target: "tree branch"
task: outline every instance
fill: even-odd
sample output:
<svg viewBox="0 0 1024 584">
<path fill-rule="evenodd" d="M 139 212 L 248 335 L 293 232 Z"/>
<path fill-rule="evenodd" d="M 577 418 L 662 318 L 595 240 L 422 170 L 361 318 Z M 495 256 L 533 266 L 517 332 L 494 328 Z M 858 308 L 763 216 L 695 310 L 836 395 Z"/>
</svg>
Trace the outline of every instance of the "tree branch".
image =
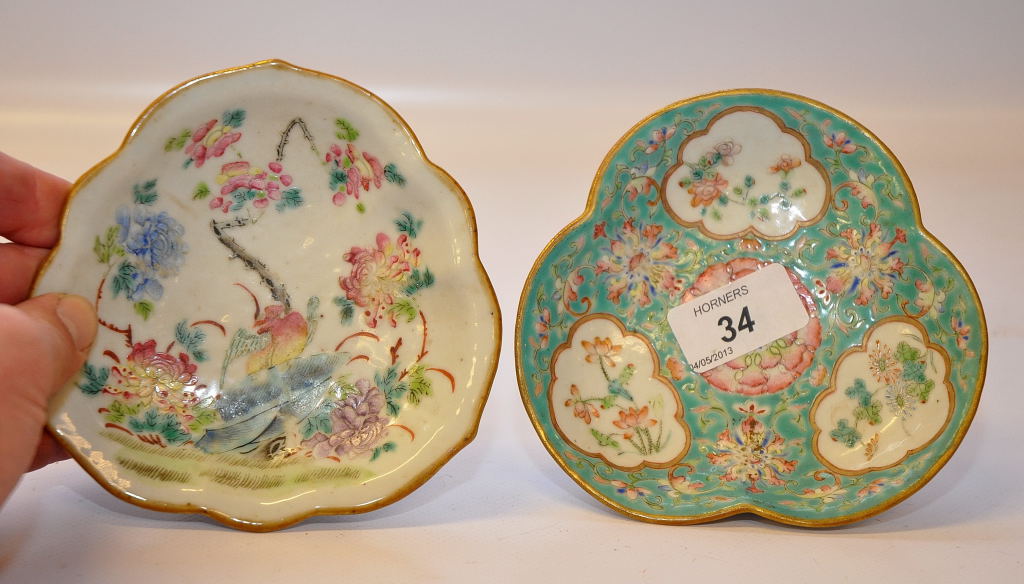
<svg viewBox="0 0 1024 584">
<path fill-rule="evenodd" d="M 239 258 L 246 267 L 254 271 L 259 275 L 262 282 L 269 290 L 273 298 L 284 306 L 285 313 L 290 312 L 290 298 L 283 283 L 279 283 L 276 275 L 260 260 L 245 250 L 236 240 L 225 233 L 228 228 L 245 226 L 251 223 L 249 218 L 236 217 L 235 219 L 225 222 L 211 221 L 211 227 L 218 240 L 233 253 L 233 258 Z"/>
</svg>

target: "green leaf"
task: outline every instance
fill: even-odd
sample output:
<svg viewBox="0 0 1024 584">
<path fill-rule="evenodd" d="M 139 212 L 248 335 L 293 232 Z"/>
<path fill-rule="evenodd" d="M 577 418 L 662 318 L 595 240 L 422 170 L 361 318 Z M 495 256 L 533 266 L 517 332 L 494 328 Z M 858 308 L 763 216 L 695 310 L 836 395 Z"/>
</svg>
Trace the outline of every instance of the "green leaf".
<svg viewBox="0 0 1024 584">
<path fill-rule="evenodd" d="M 281 194 L 281 198 L 275 206 L 276 210 L 279 212 L 289 208 L 298 208 L 303 204 L 304 200 L 301 194 L 301 190 L 293 187 L 283 191 Z"/>
<path fill-rule="evenodd" d="M 342 169 L 336 168 L 331 170 L 329 178 L 329 186 L 332 191 L 340 191 L 341 187 L 348 183 L 348 174 Z"/>
<path fill-rule="evenodd" d="M 353 302 L 346 297 L 338 296 L 333 298 L 333 303 L 339 307 L 341 324 L 348 324 L 353 319 L 355 311 L 355 306 Z"/>
<path fill-rule="evenodd" d="M 174 415 L 169 413 L 162 415 L 153 407 L 145 413 L 142 418 L 134 417 L 128 420 L 130 429 L 137 434 L 142 433 L 152 433 L 160 435 L 171 445 L 183 443 L 190 438 L 191 434 L 184 429 Z"/>
<path fill-rule="evenodd" d="M 105 385 L 109 376 L 110 370 L 104 367 L 97 367 L 92 365 L 87 362 L 83 366 L 82 371 L 83 381 L 77 385 L 81 391 L 87 395 L 95 395 L 100 393 Z"/>
<path fill-rule="evenodd" d="M 880 410 L 881 412 L 881 403 L 878 401 L 873 401 L 867 405 L 861 405 L 854 409 L 854 416 L 856 420 L 866 420 L 869 424 L 874 425 L 881 423 Z"/>
<path fill-rule="evenodd" d="M 141 183 L 138 183 L 133 186 L 133 190 L 134 200 L 136 204 L 151 205 L 158 199 L 158 195 L 156 191 L 157 179 L 152 179 Z"/>
<path fill-rule="evenodd" d="M 614 407 L 616 399 L 617 399 L 617 395 L 610 393 L 602 398 L 601 405 L 602 409 L 609 409 Z"/>
<path fill-rule="evenodd" d="M 858 401 L 862 405 L 870 404 L 871 399 L 871 395 L 867 388 L 863 379 L 857 378 L 852 385 L 845 390 L 845 395 L 850 398 Z"/>
<path fill-rule="evenodd" d="M 927 380 L 910 385 L 908 389 L 909 393 L 918 399 L 922 403 L 926 403 L 931 393 L 935 386 L 934 380 L 928 379 Z"/>
<path fill-rule="evenodd" d="M 394 163 L 388 163 L 384 169 L 384 177 L 389 182 L 403 187 L 406 183 L 406 179 L 399 171 L 397 167 Z"/>
<path fill-rule="evenodd" d="M 356 208 L 357 212 L 361 214 L 365 212 L 366 208 L 364 204 L 365 203 L 360 202 L 356 204 Z"/>
<path fill-rule="evenodd" d="M 791 194 L 791 197 L 796 198 L 800 198 L 806 195 L 807 191 L 805 188 L 801 187 L 797 189 Z"/>
<path fill-rule="evenodd" d="M 385 394 L 386 403 L 388 414 L 392 417 L 397 417 L 401 409 L 400 404 L 401 399 L 408 390 L 408 386 L 403 382 L 398 381 L 398 372 L 397 367 L 391 365 L 384 373 L 379 372 L 375 373 L 375 383 L 380 390 Z"/>
<path fill-rule="evenodd" d="M 111 284 L 115 298 L 122 292 L 127 296 L 132 290 L 134 278 L 138 271 L 134 265 L 126 261 L 122 261 L 117 270 L 117 273 L 111 278 Z"/>
<path fill-rule="evenodd" d="M 377 447 L 373 451 L 370 460 L 371 462 L 377 459 L 382 453 L 391 452 L 395 450 L 398 446 L 393 442 L 387 442 Z"/>
<path fill-rule="evenodd" d="M 418 365 L 411 369 L 408 376 L 409 382 L 408 401 L 413 405 L 418 405 L 424 397 L 428 397 L 432 395 L 432 382 L 425 374 L 425 367 Z"/>
<path fill-rule="evenodd" d="M 346 120 L 341 118 L 335 119 L 335 124 L 338 129 L 336 133 L 337 138 L 345 141 L 352 142 L 356 140 L 360 135 L 357 129 Z"/>
<path fill-rule="evenodd" d="M 411 213 L 405 210 L 399 218 L 394 221 L 395 224 L 399 232 L 407 233 L 410 238 L 416 238 L 423 224 L 423 221 L 415 219 Z"/>
<path fill-rule="evenodd" d="M 598 442 L 600 446 L 610 446 L 614 448 L 620 448 L 619 444 L 612 436 L 604 434 L 593 428 L 591 428 L 590 431 L 592 435 Z"/>
<path fill-rule="evenodd" d="M 842 443 L 849 448 L 854 447 L 861 438 L 861 434 L 855 428 L 850 426 L 846 419 L 840 419 L 836 428 L 830 432 L 830 437 L 834 440 Z"/>
<path fill-rule="evenodd" d="M 398 379 L 398 371 L 396 367 L 391 366 L 382 373 L 380 372 L 375 373 L 375 383 L 382 391 L 389 392 L 394 384 Z"/>
<path fill-rule="evenodd" d="M 231 127 L 232 128 L 236 128 L 240 127 L 244 124 L 246 116 L 245 110 L 241 109 L 231 110 L 225 111 L 222 117 L 222 125 Z"/>
<path fill-rule="evenodd" d="M 115 400 L 107 407 L 108 411 L 104 416 L 107 421 L 118 424 L 122 424 L 127 417 L 136 415 L 141 408 L 142 404 L 129 405 L 119 400 Z"/>
<path fill-rule="evenodd" d="M 743 189 L 739 187 L 734 187 L 733 189 L 733 193 L 736 195 L 742 195 L 743 191 Z"/>
<path fill-rule="evenodd" d="M 389 309 L 389 313 L 397 320 L 398 317 L 405 317 L 406 322 L 412 322 L 416 317 L 418 313 L 417 307 L 413 304 L 411 300 L 407 298 L 402 298 L 395 302 Z"/>
<path fill-rule="evenodd" d="M 744 179 L 744 185 L 748 188 L 750 188 L 754 186 L 755 182 L 754 178 L 750 175 L 747 175 Z"/>
<path fill-rule="evenodd" d="M 334 408 L 334 402 L 329 402 L 321 407 L 308 417 L 307 417 L 300 428 L 304 441 L 309 439 L 318 432 L 320 432 L 326 435 L 331 433 L 332 427 L 330 413 Z"/>
<path fill-rule="evenodd" d="M 215 410 L 207 408 L 194 408 L 193 411 L 194 419 L 190 422 L 188 427 L 193 433 L 197 433 L 207 426 L 217 421 L 219 416 Z"/>
<path fill-rule="evenodd" d="M 164 149 L 167 152 L 181 150 L 186 145 L 188 140 L 191 136 L 191 130 L 186 129 L 179 135 L 168 139 L 165 144 Z"/>
<path fill-rule="evenodd" d="M 139 315 L 145 320 L 147 320 L 152 312 L 154 308 L 153 303 L 147 300 L 143 300 L 135 303 L 134 306 L 134 311 Z"/>
<path fill-rule="evenodd" d="M 209 196 L 210 192 L 211 192 L 209 187 L 206 182 L 199 182 L 195 188 L 192 195 L 193 200 L 200 200 L 204 199 Z"/>
<path fill-rule="evenodd" d="M 406 286 L 403 291 L 406 296 L 412 296 L 421 290 L 432 286 L 435 282 L 435 278 L 428 268 L 421 272 L 417 267 L 410 273 L 409 282 Z"/>
<path fill-rule="evenodd" d="M 186 320 L 182 320 L 175 326 L 175 338 L 178 343 L 183 346 L 187 353 L 193 356 L 199 362 L 206 361 L 206 354 L 202 351 L 201 346 L 206 337 L 206 333 L 197 327 L 189 327 Z"/>
<path fill-rule="evenodd" d="M 109 264 L 113 256 L 124 256 L 125 252 L 122 246 L 117 243 L 117 239 L 120 233 L 120 226 L 111 226 L 106 231 L 102 240 L 99 236 L 96 236 L 93 249 L 99 262 L 103 264 Z"/>
<path fill-rule="evenodd" d="M 895 355 L 897 360 L 902 361 L 914 361 L 922 358 L 922 353 L 904 341 L 900 341 L 897 346 Z"/>
</svg>

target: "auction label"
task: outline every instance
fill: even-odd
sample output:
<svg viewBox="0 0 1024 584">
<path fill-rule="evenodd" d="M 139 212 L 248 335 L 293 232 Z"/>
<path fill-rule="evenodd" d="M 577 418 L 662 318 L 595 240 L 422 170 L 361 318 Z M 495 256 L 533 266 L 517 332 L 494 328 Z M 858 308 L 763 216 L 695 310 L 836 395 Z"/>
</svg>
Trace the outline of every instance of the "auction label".
<svg viewBox="0 0 1024 584">
<path fill-rule="evenodd" d="M 809 321 L 807 309 L 796 291 L 785 267 L 781 264 L 773 263 L 718 289 L 713 290 L 671 309 L 668 313 L 668 321 L 692 370 L 701 373 L 743 355 L 806 326 Z"/>
</svg>

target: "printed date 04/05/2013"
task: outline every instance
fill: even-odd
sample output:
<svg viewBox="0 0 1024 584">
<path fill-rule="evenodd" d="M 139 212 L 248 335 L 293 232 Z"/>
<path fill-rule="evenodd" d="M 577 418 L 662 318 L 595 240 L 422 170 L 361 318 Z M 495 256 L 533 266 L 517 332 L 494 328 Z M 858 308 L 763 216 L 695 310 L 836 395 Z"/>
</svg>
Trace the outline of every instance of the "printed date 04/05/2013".
<svg viewBox="0 0 1024 584">
<path fill-rule="evenodd" d="M 727 346 L 722 349 L 714 352 L 690 364 L 690 370 L 702 369 L 723 360 L 727 357 L 734 355 L 734 350 L 732 346 Z"/>
</svg>

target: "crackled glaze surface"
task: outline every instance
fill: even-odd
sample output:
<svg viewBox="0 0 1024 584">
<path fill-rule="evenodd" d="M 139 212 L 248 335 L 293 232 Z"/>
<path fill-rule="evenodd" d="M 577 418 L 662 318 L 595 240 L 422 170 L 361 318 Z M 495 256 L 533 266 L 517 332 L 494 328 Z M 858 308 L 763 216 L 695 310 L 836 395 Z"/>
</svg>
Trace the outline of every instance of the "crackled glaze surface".
<svg viewBox="0 0 1024 584">
<path fill-rule="evenodd" d="M 68 386 L 53 413 L 50 425 L 87 469 L 117 495 L 153 508 L 204 511 L 234 526 L 250 529 L 276 528 L 317 512 L 346 513 L 372 509 L 406 494 L 421 483 L 472 437 L 495 370 L 498 342 L 498 307 L 477 256 L 472 211 L 457 184 L 427 161 L 402 120 L 374 96 L 343 81 L 274 61 L 197 79 L 171 92 L 145 112 L 120 153 L 82 178 L 70 203 L 62 242 L 37 285 L 37 292 L 65 291 L 96 299 L 101 332 L 81 375 Z"/>
<path fill-rule="evenodd" d="M 872 134 L 842 114 L 803 98 L 759 89 L 709 95 L 670 106 L 633 128 L 613 149 L 600 170 L 585 214 L 554 239 L 537 261 L 522 295 L 516 335 L 517 369 L 523 399 L 540 437 L 559 464 L 586 490 L 615 510 L 650 521 L 688 523 L 748 512 L 799 525 L 833 525 L 861 519 L 890 507 L 920 488 L 955 451 L 975 412 L 983 381 L 987 348 L 984 319 L 976 292 L 957 260 L 921 227 L 914 192 L 898 161 Z M 772 262 L 784 265 L 811 319 L 804 328 L 698 375 L 691 372 L 665 317 L 671 308 L 740 279 Z"/>
</svg>

